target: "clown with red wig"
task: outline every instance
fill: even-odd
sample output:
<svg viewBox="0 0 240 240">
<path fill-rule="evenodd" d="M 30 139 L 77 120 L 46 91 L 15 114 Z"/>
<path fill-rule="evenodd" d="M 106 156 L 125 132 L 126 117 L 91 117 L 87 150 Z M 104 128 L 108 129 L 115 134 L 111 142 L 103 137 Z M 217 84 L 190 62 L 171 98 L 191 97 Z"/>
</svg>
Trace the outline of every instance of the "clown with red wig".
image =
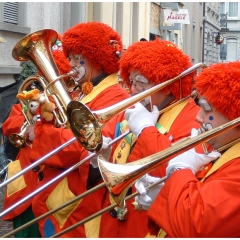
<svg viewBox="0 0 240 240">
<path fill-rule="evenodd" d="M 168 178 L 163 187 L 154 194 L 155 201 L 149 205 L 148 215 L 150 220 L 149 224 L 152 234 L 159 237 L 190 238 L 219 238 L 240 237 L 239 223 L 240 219 L 240 207 L 239 203 L 240 181 L 239 169 L 240 163 L 240 144 L 238 140 L 240 136 L 240 129 L 239 125 L 232 125 L 240 115 L 239 103 L 240 91 L 240 62 L 236 62 L 222 63 L 214 64 L 202 71 L 196 78 L 196 82 L 195 86 L 199 96 L 199 104 L 201 108 L 196 116 L 196 120 L 201 124 L 200 132 L 206 132 L 216 128 L 221 129 L 223 124 L 228 124 L 235 127 L 218 135 L 214 135 L 208 142 L 215 151 L 207 154 L 218 156 L 215 160 L 201 156 L 197 157 L 193 149 L 187 151 L 170 160 L 167 170 L 167 174 Z M 197 170 L 203 168 L 206 164 L 212 162 L 211 167 L 207 173 L 199 180 L 196 175 Z"/>
<path fill-rule="evenodd" d="M 76 72 L 75 81 L 81 90 L 78 100 L 84 104 L 92 111 L 106 108 L 129 97 L 129 94 L 121 86 L 118 82 L 117 73 L 119 69 L 119 56 L 122 49 L 122 45 L 121 36 L 109 26 L 103 23 L 97 22 L 79 23 L 62 34 L 62 48 L 65 58 L 67 58 L 71 69 Z M 83 164 L 80 168 L 76 168 L 62 179 L 58 180 L 35 196 L 32 201 L 33 211 L 36 217 L 40 216 L 45 213 L 65 203 L 98 183 L 101 178 L 99 170 L 95 167 L 96 159 L 92 159 Z M 99 191 L 93 197 L 92 195 L 78 201 L 38 222 L 40 232 L 42 237 L 49 237 L 71 226 L 81 219 L 89 215 L 93 210 L 102 208 L 102 201 L 94 201 L 101 198 L 103 192 Z M 46 160 L 39 170 L 42 176 L 38 183 L 39 187 L 43 186 L 55 177 L 91 154 L 77 141 L 74 142 Z M 36 161 L 50 152 L 57 147 L 61 146 L 74 137 L 73 133 L 70 128 L 61 127 L 57 128 L 49 124 L 43 124 L 38 129 L 34 141 L 30 157 L 32 161 Z M 85 226 L 81 226 L 64 234 L 63 237 L 86 237 L 89 231 Z M 106 133 L 103 131 L 103 149 L 107 148 L 109 143 L 114 137 L 114 129 Z M 53 54 L 62 54 L 54 47 Z"/>
<path fill-rule="evenodd" d="M 192 128 L 198 128 L 201 126 L 194 120 L 199 108 L 190 96 L 192 94 L 195 71 L 181 79 L 181 83 L 178 81 L 159 91 L 153 95 L 141 100 L 141 103 L 137 103 L 134 108 L 130 108 L 119 115 L 123 115 L 123 120 L 116 125 L 115 119 L 110 120 L 109 124 L 102 129 L 110 128 L 111 124 L 115 126 L 115 137 L 131 129 L 133 131 L 119 142 L 113 146 L 111 161 L 116 164 L 123 164 L 135 161 L 143 158 L 167 148 L 172 144 L 190 135 Z M 135 43 L 125 51 L 120 60 L 120 73 L 123 80 L 129 87 L 132 95 L 136 95 L 146 90 L 177 76 L 192 66 L 190 58 L 179 49 L 171 42 L 158 39 L 154 41 L 140 41 Z M 147 212 L 142 209 L 137 210 L 137 204 L 134 199 L 130 199 L 126 204 L 125 208 L 117 207 L 108 212 L 101 215 L 101 219 L 100 226 L 94 225 L 98 233 L 97 237 L 145 237 L 148 233 L 148 223 Z M 166 172 L 166 164 L 153 171 L 149 177 L 150 181 L 154 181 L 156 177 L 165 176 Z M 104 200 L 104 205 L 107 206 L 115 202 L 109 193 Z M 136 188 L 133 186 L 127 193 L 135 192 Z M 160 110 L 167 107 L 169 108 L 160 114 Z M 179 102 L 180 96 L 183 98 L 190 97 Z M 199 151 L 203 151 L 200 145 Z"/>
</svg>

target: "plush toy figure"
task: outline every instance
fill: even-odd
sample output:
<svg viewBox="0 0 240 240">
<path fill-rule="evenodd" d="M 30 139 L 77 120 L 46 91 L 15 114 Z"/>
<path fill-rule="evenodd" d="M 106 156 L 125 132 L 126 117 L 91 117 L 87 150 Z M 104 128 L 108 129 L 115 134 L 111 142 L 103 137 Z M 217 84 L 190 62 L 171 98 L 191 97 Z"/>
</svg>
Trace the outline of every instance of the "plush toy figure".
<svg viewBox="0 0 240 240">
<path fill-rule="evenodd" d="M 31 100 L 30 99 L 28 106 L 29 113 L 28 111 L 28 114 L 27 112 L 28 118 L 30 114 L 34 116 L 30 116 L 30 117 L 35 123 L 37 120 L 37 111 L 40 105 L 40 102 L 39 101 Z"/>
<path fill-rule="evenodd" d="M 24 111 L 29 119 L 29 120 L 33 120 L 34 122 L 41 121 L 51 122 L 54 118 L 53 111 L 55 108 L 55 104 L 52 102 L 47 102 L 45 97 L 41 94 L 40 93 L 38 89 L 34 89 L 29 91 L 24 91 L 21 93 L 17 94 L 17 98 L 23 102 L 24 102 Z"/>
</svg>

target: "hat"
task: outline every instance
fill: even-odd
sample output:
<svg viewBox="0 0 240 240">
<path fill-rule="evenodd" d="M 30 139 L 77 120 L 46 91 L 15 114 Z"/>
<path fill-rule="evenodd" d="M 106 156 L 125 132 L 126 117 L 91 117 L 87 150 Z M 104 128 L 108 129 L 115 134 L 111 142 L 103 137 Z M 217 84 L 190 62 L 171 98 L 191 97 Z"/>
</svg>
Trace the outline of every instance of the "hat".
<svg viewBox="0 0 240 240">
<path fill-rule="evenodd" d="M 224 63 L 219 63 L 209 66 L 211 67 L 206 68 L 196 77 L 196 81 L 195 86 L 198 93 L 208 101 L 214 107 L 222 114 L 230 120 L 232 120 L 240 116 L 240 107 L 239 109 L 240 103 L 240 61 Z"/>
<path fill-rule="evenodd" d="M 86 23 L 80 23 L 69 29 L 63 34 L 62 45 L 63 43 L 63 49 L 66 57 L 68 57 L 70 52 L 73 54 L 81 54 L 85 57 L 89 59 L 92 65 L 98 70 L 103 69 L 104 72 L 108 74 L 116 73 L 119 69 L 118 61 L 119 61 L 118 55 L 122 49 L 122 45 L 121 36 L 114 30 L 109 26 L 103 23 L 97 22 L 88 22 Z"/>
<path fill-rule="evenodd" d="M 153 41 L 139 41 L 130 46 L 123 54 L 120 60 L 120 70 L 121 76 L 130 88 L 131 84 L 129 79 L 130 71 L 139 69 L 141 72 L 149 81 L 151 83 L 159 84 L 164 82 L 177 76 L 185 70 L 192 66 L 189 55 L 184 54 L 182 50 L 178 48 L 171 42 L 164 40 L 157 39 Z M 182 97 L 185 97 L 191 94 L 192 90 L 193 80 L 194 75 L 195 77 L 195 72 L 194 72 L 183 77 L 181 81 Z M 173 95 L 178 100 L 180 96 L 180 90 L 179 88 L 180 82 L 178 79 L 177 81 L 164 88 L 163 91 L 167 93 L 171 91 Z"/>
</svg>

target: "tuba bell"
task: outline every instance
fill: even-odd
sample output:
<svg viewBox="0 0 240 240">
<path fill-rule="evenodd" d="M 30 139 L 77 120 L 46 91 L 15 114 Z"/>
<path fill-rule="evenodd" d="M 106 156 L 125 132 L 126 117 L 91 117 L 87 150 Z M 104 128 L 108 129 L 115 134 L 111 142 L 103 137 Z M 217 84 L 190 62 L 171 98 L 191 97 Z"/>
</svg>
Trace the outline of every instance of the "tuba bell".
<svg viewBox="0 0 240 240">
<path fill-rule="evenodd" d="M 51 96 L 57 106 L 57 112 L 55 109 L 53 112 L 58 125 L 66 126 L 68 121 L 66 113 L 67 106 L 71 99 L 64 81 L 59 81 L 68 76 L 73 77 L 76 73 L 73 71 L 67 74 L 61 75 L 51 53 L 51 48 L 57 40 L 58 35 L 57 32 L 51 29 L 44 29 L 32 33 L 28 35 L 21 39 L 15 46 L 12 51 L 12 56 L 15 60 L 22 61 L 32 61 L 41 73 L 43 77 L 44 81 L 44 95 L 48 102 L 50 101 L 48 96 Z"/>
</svg>

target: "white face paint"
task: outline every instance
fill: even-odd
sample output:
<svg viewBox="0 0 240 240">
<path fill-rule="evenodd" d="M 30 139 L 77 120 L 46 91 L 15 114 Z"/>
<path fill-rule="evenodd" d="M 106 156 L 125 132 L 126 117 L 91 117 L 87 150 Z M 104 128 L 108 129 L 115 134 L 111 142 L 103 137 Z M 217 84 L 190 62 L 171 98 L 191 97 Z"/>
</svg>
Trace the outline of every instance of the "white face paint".
<svg viewBox="0 0 240 240">
<path fill-rule="evenodd" d="M 140 84 L 149 84 L 149 82 L 147 78 L 144 78 L 146 77 L 140 74 L 139 74 L 135 76 L 135 80 Z"/>
<path fill-rule="evenodd" d="M 80 67 L 76 67 L 75 70 L 77 71 L 77 75 L 75 77 L 75 81 L 77 81 L 77 82 L 82 79 L 85 75 L 86 74 L 86 70 L 85 67 L 81 66 Z"/>
<path fill-rule="evenodd" d="M 149 95 L 148 97 L 144 99 L 141 101 L 140 101 L 143 106 L 146 106 L 150 104 L 151 100 L 150 98 L 151 98 Z"/>
<path fill-rule="evenodd" d="M 144 91 L 152 87 L 153 85 L 154 84 L 150 84 L 148 80 L 144 75 L 140 74 L 140 71 L 136 70 L 132 71 L 131 70 L 130 77 L 130 82 L 132 86 L 131 87 L 133 95 L 135 95 Z M 140 102 L 143 104 L 141 105 L 145 106 L 149 105 L 151 101 L 151 97 L 149 96 Z"/>
<path fill-rule="evenodd" d="M 201 132 L 205 132 L 210 130 L 214 128 L 213 127 L 210 123 L 203 123 L 201 127 L 204 131 Z"/>
<path fill-rule="evenodd" d="M 84 77 L 86 74 L 86 63 L 85 65 L 86 61 L 85 58 L 81 55 L 80 54 L 72 55 L 70 52 L 69 57 L 69 59 L 72 70 L 73 69 L 77 71 L 77 73 L 75 77 L 75 81 L 77 81 L 77 82 L 84 78 Z"/>
</svg>

